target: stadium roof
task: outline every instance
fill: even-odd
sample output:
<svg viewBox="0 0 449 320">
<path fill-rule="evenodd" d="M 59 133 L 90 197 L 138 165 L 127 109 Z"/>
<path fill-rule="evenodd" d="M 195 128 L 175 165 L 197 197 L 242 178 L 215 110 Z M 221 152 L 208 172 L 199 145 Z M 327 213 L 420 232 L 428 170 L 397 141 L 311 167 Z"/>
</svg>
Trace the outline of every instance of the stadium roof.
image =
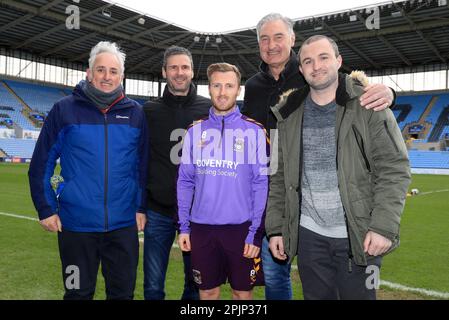
<svg viewBox="0 0 449 320">
<path fill-rule="evenodd" d="M 213 62 L 224 61 L 235 64 L 240 68 L 244 81 L 258 70 L 260 62 L 255 28 L 225 33 L 215 33 L 207 34 L 190 31 L 176 25 L 108 2 L 97 0 L 82 1 L 44 0 L 0 0 L 0 46 L 6 54 L 21 57 L 25 54 L 32 55 L 34 60 L 54 64 L 63 62 L 69 64 L 73 63 L 85 68 L 90 48 L 103 39 L 115 41 L 127 52 L 126 70 L 128 74 L 159 79 L 163 52 L 169 46 L 175 44 L 189 48 L 194 55 L 195 72 L 199 80 L 206 80 L 206 67 Z M 372 11 L 361 8 L 295 20 L 294 28 L 296 35 L 295 51 L 305 38 L 315 34 L 324 34 L 336 39 L 343 57 L 345 69 L 360 69 L 376 73 L 386 73 L 390 68 L 398 72 L 408 72 L 426 68 L 434 70 L 446 69 L 449 56 L 449 8 L 447 0 L 409 0 L 411 1 L 379 3 L 380 29 L 368 29 L 367 24 L 373 24 Z M 67 29 L 66 21 L 70 14 L 65 11 L 69 5 L 77 6 L 80 11 L 80 29 Z"/>
</svg>

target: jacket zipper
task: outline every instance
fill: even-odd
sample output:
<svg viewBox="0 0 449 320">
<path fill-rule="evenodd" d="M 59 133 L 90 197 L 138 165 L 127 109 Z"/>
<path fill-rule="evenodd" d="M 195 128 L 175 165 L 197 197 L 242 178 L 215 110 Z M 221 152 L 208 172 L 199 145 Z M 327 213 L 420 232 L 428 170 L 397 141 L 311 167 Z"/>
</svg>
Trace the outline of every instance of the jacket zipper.
<svg viewBox="0 0 449 320">
<path fill-rule="evenodd" d="M 352 273 L 352 263 L 353 256 L 351 246 L 351 241 L 349 231 L 349 225 L 347 219 L 346 212 L 344 215 L 346 227 L 347 228 L 348 240 L 348 247 L 349 245 L 348 254 L 348 272 L 351 273 Z"/>
<path fill-rule="evenodd" d="M 344 213 L 344 217 L 347 231 L 348 241 L 348 272 L 352 274 L 352 261 L 353 257 L 349 227 L 349 223 L 348 223 L 346 211 L 343 204 Z M 346 112 L 346 108 L 344 108 L 343 114 L 340 122 L 337 139 L 336 154 L 336 161 L 337 175 L 339 170 L 338 165 L 338 155 L 339 151 L 338 151 L 340 143 L 339 139 L 340 135 L 341 124 L 342 124 Z M 339 187 L 340 189 L 340 185 L 339 183 Z"/>
<path fill-rule="evenodd" d="M 388 128 L 387 122 L 388 121 L 384 120 L 384 126 L 389 137 L 397 153 L 398 151 L 399 153 L 399 150 L 391 134 L 391 133 Z"/>
<path fill-rule="evenodd" d="M 108 184 L 108 128 L 107 115 L 108 114 L 104 113 L 104 118 L 105 138 L 105 163 L 104 176 L 105 174 L 104 181 L 104 202 L 105 222 L 105 231 L 108 231 L 108 211 L 107 204 Z"/>
<path fill-rule="evenodd" d="M 107 198 L 108 190 L 108 127 L 107 114 L 110 109 L 125 97 L 124 93 L 121 94 L 121 95 L 104 110 L 100 110 L 103 114 L 104 118 L 104 122 L 105 144 L 105 157 L 104 180 L 104 201 L 105 223 L 105 231 L 108 231 L 109 226 L 108 225 L 108 210 L 107 206 L 108 196 Z"/>
<path fill-rule="evenodd" d="M 221 147 L 222 142 L 223 138 L 224 128 L 225 124 L 224 115 L 222 118 L 222 125 L 221 132 L 221 136 L 219 144 L 219 147 Z"/>
</svg>

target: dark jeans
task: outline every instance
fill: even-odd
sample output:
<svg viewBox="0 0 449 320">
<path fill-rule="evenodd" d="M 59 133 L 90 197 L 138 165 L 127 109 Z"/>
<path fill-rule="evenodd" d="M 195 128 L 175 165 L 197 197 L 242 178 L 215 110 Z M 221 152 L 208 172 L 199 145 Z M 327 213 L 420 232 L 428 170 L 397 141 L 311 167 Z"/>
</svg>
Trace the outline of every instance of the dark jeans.
<svg viewBox="0 0 449 320">
<path fill-rule="evenodd" d="M 105 279 L 106 297 L 109 300 L 133 299 L 136 280 L 139 252 L 139 247 L 137 229 L 135 226 L 125 228 L 103 233 L 95 233 L 73 232 L 64 230 L 58 234 L 58 239 L 59 249 L 62 265 L 62 270 L 65 292 L 64 299 L 69 300 L 83 300 L 92 299 L 95 292 L 98 270 L 101 261 L 103 278 Z"/>
<path fill-rule="evenodd" d="M 300 226 L 299 234 L 298 253 L 298 267 L 303 289 L 304 299 L 309 300 L 336 300 L 340 299 L 349 300 L 376 300 L 376 291 L 372 288 L 370 279 L 367 279 L 374 273 L 366 273 L 368 267 L 355 265 L 353 261 L 349 259 L 349 242 L 347 238 L 342 239 L 325 237 Z M 373 257 L 368 260 L 368 266 L 380 269 L 381 261 L 381 257 Z M 351 264 L 351 271 L 348 269 Z"/>
<path fill-rule="evenodd" d="M 144 232 L 144 298 L 147 300 L 163 300 L 165 297 L 165 283 L 171 248 L 173 244 L 176 234 L 176 228 L 174 219 L 150 210 L 147 211 L 147 222 Z M 199 292 L 193 280 L 191 264 L 190 252 L 187 253 L 183 252 L 184 272 L 184 288 L 181 300 L 199 300 Z"/>
<path fill-rule="evenodd" d="M 269 243 L 266 236 L 264 236 L 261 251 L 262 263 L 264 272 L 265 290 L 265 300 L 291 300 L 293 295 L 290 276 L 291 264 L 285 261 L 281 261 L 274 258 L 269 249 Z"/>
</svg>

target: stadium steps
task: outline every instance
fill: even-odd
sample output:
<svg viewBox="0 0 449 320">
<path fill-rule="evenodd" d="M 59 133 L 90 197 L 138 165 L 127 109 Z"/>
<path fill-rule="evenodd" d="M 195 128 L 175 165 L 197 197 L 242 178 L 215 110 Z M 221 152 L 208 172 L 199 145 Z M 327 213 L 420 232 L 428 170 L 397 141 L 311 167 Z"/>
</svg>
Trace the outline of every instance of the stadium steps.
<svg viewBox="0 0 449 320">
<path fill-rule="evenodd" d="M 433 96 L 420 118 L 419 117 L 418 123 L 424 125 L 424 123 L 427 117 L 431 111 L 436 102 L 438 101 L 439 97 L 440 96 Z"/>
<path fill-rule="evenodd" d="M 16 93 L 6 82 L 2 81 L 3 86 L 9 91 L 12 96 L 18 100 L 23 107 L 21 113 L 28 121 L 30 125 L 34 128 L 38 127 L 36 125 L 31 118 L 30 113 L 33 111 L 29 105 L 17 94 Z"/>
<path fill-rule="evenodd" d="M 5 158 L 9 156 L 2 150 L 4 149 L 0 149 L 0 158 Z"/>
<path fill-rule="evenodd" d="M 6 82 L 2 81 L 3 86 L 9 91 L 12 96 L 18 100 L 23 107 L 21 113 L 29 122 L 32 127 L 35 127 L 35 124 L 31 121 L 30 116 L 30 112 L 32 111 L 30 107 L 20 96 L 15 93 L 15 92 Z"/>
<path fill-rule="evenodd" d="M 432 99 L 433 95 L 425 94 L 419 94 L 421 95 L 405 96 L 398 96 L 396 100 L 396 105 L 410 105 L 411 107 L 404 120 L 400 122 L 398 121 L 401 129 L 404 134 L 408 131 L 404 131 L 406 126 L 418 122 L 424 112 L 425 109 L 429 104 Z"/>
<path fill-rule="evenodd" d="M 425 140 L 425 138 L 431 131 L 433 127 L 433 124 L 429 122 L 425 121 L 427 122 L 421 123 L 417 122 L 413 122 L 406 125 L 402 131 L 402 134 L 405 140 L 409 133 L 409 128 L 414 126 L 415 125 L 421 125 L 425 128 L 419 133 L 419 138 L 417 139 L 424 140 Z"/>
<path fill-rule="evenodd" d="M 397 104 L 391 109 L 393 112 L 399 127 L 400 128 L 402 132 L 403 131 L 404 125 L 403 121 L 406 119 L 412 108 L 413 107 L 409 104 Z"/>
<path fill-rule="evenodd" d="M 6 110 L 3 113 L 7 114 L 12 121 L 13 119 L 13 125 L 11 129 L 13 129 L 17 126 L 24 129 L 31 130 L 36 129 L 29 119 L 22 112 L 24 105 L 10 89 L 5 81 L 0 80 L 0 104 L 5 107 L 10 107 L 12 110 Z"/>
<path fill-rule="evenodd" d="M 446 106 L 443 111 L 440 115 L 438 119 L 437 123 L 434 127 L 429 137 L 428 141 L 430 142 L 434 142 L 438 141 L 443 131 L 445 126 L 449 125 L 449 106 Z"/>
<path fill-rule="evenodd" d="M 2 81 L 1 81 L 3 85 L 10 93 L 13 96 L 17 99 L 28 112 L 28 115 L 32 110 L 28 104 L 18 95 L 15 92 L 6 82 Z"/>
<path fill-rule="evenodd" d="M 423 138 L 424 139 L 429 135 L 433 127 L 433 124 L 432 123 L 425 121 L 427 122 L 421 123 L 424 127 L 424 129 L 421 134 L 421 135 Z"/>
</svg>

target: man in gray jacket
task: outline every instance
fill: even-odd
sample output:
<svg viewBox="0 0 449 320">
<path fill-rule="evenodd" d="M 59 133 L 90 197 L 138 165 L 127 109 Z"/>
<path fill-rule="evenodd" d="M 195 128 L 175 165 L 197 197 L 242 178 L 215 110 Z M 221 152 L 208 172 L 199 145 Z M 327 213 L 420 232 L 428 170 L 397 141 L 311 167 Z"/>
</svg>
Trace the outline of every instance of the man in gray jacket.
<svg viewBox="0 0 449 320">
<path fill-rule="evenodd" d="M 298 266 L 305 299 L 375 299 L 375 286 L 368 280 L 372 272 L 378 275 L 382 256 L 394 249 L 399 243 L 399 225 L 407 190 L 411 177 L 406 148 L 393 114 L 389 109 L 378 112 L 361 108 L 359 97 L 364 93 L 360 78 L 356 80 L 349 76 L 338 73 L 342 60 L 335 42 L 326 36 L 313 36 L 304 42 L 298 53 L 300 68 L 309 86 L 285 93 L 278 104 L 272 108 L 278 122 L 279 145 L 277 163 L 271 162 L 279 169 L 271 178 L 266 220 L 266 230 L 270 240 L 270 249 L 276 258 L 291 261 L 298 253 Z"/>
</svg>

